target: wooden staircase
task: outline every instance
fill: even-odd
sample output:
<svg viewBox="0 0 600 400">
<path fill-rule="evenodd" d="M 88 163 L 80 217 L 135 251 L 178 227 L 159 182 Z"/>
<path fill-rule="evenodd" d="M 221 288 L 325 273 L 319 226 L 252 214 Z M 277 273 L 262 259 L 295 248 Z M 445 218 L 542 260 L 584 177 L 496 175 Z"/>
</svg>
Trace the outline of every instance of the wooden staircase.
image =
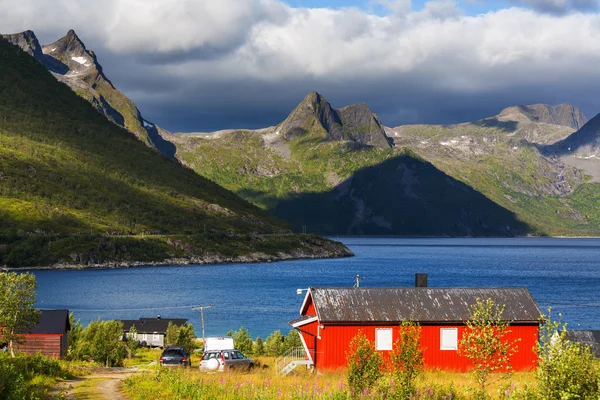
<svg viewBox="0 0 600 400">
<path fill-rule="evenodd" d="M 313 361 L 307 359 L 306 350 L 302 347 L 296 347 L 291 349 L 282 356 L 275 360 L 275 367 L 278 375 L 284 376 L 288 374 L 293 371 L 296 367 L 300 365 L 304 365 L 308 368 L 314 365 Z"/>
</svg>

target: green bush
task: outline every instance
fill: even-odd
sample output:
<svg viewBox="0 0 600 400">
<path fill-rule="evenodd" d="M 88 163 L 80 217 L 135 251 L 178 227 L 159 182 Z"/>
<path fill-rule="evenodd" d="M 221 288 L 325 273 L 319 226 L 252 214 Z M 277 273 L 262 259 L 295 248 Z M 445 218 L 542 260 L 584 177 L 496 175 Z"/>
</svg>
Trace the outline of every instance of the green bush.
<svg viewBox="0 0 600 400">
<path fill-rule="evenodd" d="M 123 329 L 123 325 L 121 321 L 102 321 L 99 319 L 90 323 L 82 332 L 81 339 L 79 340 L 77 353 L 84 358 L 88 357 L 97 363 L 101 363 L 108 367 L 120 365 L 127 353 L 126 344 L 122 341 Z"/>
<path fill-rule="evenodd" d="M 422 371 L 424 363 L 422 351 L 420 347 L 421 327 L 417 322 L 404 320 L 398 329 L 398 339 L 394 344 L 393 349 L 390 355 L 390 371 L 397 385 L 399 386 L 395 396 L 404 399 L 409 399 L 416 393 L 415 380 Z"/>
<path fill-rule="evenodd" d="M 540 357 L 537 373 L 537 385 L 538 397 L 547 400 L 566 400 L 570 399 L 593 400 L 600 398 L 600 370 L 594 357 L 591 353 L 590 348 L 579 343 L 573 343 L 566 339 L 566 324 L 562 324 L 558 321 L 553 321 L 551 315 L 551 309 L 545 317 L 545 322 L 540 331 L 539 353 Z"/>
<path fill-rule="evenodd" d="M 234 347 L 243 353 L 243 354 L 248 355 L 253 354 L 253 342 L 251 338 L 247 329 L 242 326 L 238 331 L 228 332 L 227 335 L 232 337 L 234 341 Z"/>
<path fill-rule="evenodd" d="M 346 355 L 348 364 L 347 377 L 349 387 L 353 398 L 364 394 L 373 387 L 378 380 L 383 376 L 381 370 L 383 363 L 382 355 L 376 351 L 373 344 L 361 330 L 359 332 L 350 342 L 350 348 Z"/>
<path fill-rule="evenodd" d="M 0 399 L 7 400 L 23 400 L 44 398 L 50 384 L 48 383 L 47 378 L 56 378 L 64 376 L 65 372 L 61 368 L 57 361 L 40 355 L 30 356 L 20 355 L 14 358 L 10 358 L 7 354 L 0 353 Z"/>
</svg>

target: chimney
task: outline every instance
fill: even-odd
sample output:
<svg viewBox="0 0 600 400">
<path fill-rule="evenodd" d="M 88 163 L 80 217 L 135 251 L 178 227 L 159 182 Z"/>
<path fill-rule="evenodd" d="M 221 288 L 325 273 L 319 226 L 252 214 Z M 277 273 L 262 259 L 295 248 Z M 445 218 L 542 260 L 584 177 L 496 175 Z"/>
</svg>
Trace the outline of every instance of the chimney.
<svg viewBox="0 0 600 400">
<path fill-rule="evenodd" d="M 420 273 L 416 273 L 415 276 L 415 287 L 419 288 L 423 288 L 428 286 L 427 279 L 428 281 L 428 275 L 426 274 Z"/>
</svg>

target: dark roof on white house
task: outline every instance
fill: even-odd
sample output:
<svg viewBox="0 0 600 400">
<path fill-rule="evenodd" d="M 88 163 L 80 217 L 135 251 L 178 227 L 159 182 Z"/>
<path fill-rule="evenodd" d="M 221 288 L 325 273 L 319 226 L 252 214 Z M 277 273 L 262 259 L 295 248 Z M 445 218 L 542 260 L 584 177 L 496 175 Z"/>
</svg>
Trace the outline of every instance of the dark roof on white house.
<svg viewBox="0 0 600 400">
<path fill-rule="evenodd" d="M 538 323 L 542 314 L 537 305 L 526 288 L 349 288 L 310 288 L 307 298 L 312 296 L 318 319 L 322 323 L 390 323 L 411 319 L 424 323 L 442 323 L 463 322 L 470 319 L 471 311 L 470 306 L 478 299 L 493 299 L 497 304 L 506 306 L 503 315 L 506 321 L 521 323 Z M 300 314 L 305 314 L 306 299 Z"/>
<path fill-rule="evenodd" d="M 600 358 L 600 330 L 568 330 L 566 334 L 565 338 L 572 342 L 577 342 L 589 346 L 592 353 L 595 357 Z"/>
<path fill-rule="evenodd" d="M 124 332 L 129 332 L 132 326 L 135 326 L 137 333 L 166 333 L 167 328 L 170 321 L 174 325 L 181 326 L 187 324 L 188 320 L 186 319 L 178 319 L 156 318 L 141 318 L 138 320 L 121 320 L 123 323 L 123 328 Z"/>
<path fill-rule="evenodd" d="M 32 328 L 31 332 L 26 332 L 33 334 L 63 334 L 70 330 L 69 315 L 69 310 L 40 310 L 40 317 L 37 325 Z"/>
</svg>

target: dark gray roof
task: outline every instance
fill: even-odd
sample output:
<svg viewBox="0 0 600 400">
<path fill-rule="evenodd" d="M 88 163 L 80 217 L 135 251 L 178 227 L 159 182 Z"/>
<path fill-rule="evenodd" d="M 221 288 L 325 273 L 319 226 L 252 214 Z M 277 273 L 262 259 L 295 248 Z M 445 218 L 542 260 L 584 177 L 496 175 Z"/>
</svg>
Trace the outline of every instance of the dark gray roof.
<svg viewBox="0 0 600 400">
<path fill-rule="evenodd" d="M 137 333 L 151 333 L 160 332 L 165 333 L 167 329 L 169 322 L 171 322 L 175 325 L 181 326 L 187 324 L 188 320 L 186 319 L 178 319 L 156 318 L 141 318 L 138 320 L 121 320 L 123 323 L 123 328 L 124 332 L 130 331 L 131 327 L 135 326 Z"/>
<path fill-rule="evenodd" d="M 595 357 L 600 358 L 600 330 L 569 330 L 566 334 L 565 338 L 573 342 L 578 342 L 590 346 L 590 348 Z"/>
<path fill-rule="evenodd" d="M 31 332 L 27 333 L 36 334 L 62 334 L 70 330 L 69 315 L 69 310 L 40 310 L 40 316 L 38 324 L 32 328 Z"/>
<path fill-rule="evenodd" d="M 477 298 L 483 299 L 492 298 L 497 304 L 505 305 L 504 317 L 507 321 L 525 323 L 537 323 L 542 314 L 526 288 L 345 288 L 311 288 L 310 291 L 320 322 L 341 323 L 388 323 L 397 322 L 407 319 L 413 319 L 423 323 L 440 323 L 463 322 L 469 320 L 471 311 L 470 306 L 476 303 Z"/>
</svg>

